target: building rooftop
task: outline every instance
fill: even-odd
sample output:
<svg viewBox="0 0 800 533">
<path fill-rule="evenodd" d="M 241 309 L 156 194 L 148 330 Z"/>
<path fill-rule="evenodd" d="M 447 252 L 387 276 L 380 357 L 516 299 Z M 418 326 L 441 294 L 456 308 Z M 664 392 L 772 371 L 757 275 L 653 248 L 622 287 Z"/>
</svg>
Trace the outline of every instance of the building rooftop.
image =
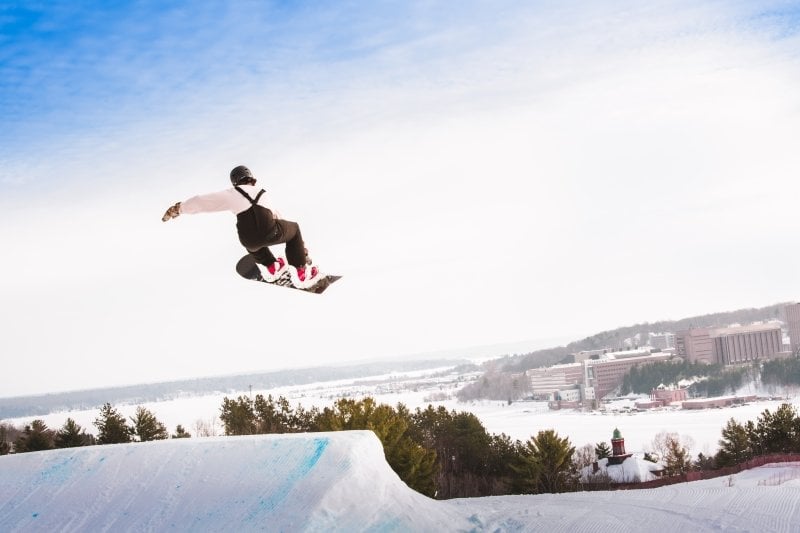
<svg viewBox="0 0 800 533">
<path fill-rule="evenodd" d="M 730 334 L 745 333 L 776 330 L 781 328 L 780 323 L 768 323 L 766 324 L 763 323 L 759 324 L 753 324 L 745 326 L 733 326 L 718 328 L 712 328 L 710 332 L 712 336 L 728 335 Z"/>
</svg>

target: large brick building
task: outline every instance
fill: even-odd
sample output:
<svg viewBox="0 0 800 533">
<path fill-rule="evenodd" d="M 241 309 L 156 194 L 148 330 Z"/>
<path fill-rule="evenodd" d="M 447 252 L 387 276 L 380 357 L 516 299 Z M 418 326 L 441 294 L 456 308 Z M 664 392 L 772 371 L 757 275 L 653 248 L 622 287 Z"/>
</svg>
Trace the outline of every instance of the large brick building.
<svg viewBox="0 0 800 533">
<path fill-rule="evenodd" d="M 621 357 L 615 354 L 608 354 L 605 359 L 589 360 L 584 362 L 585 375 L 584 380 L 585 394 L 587 399 L 601 399 L 621 385 L 626 374 L 636 365 L 651 363 L 670 359 L 671 355 L 659 353 L 652 354 L 647 353 L 630 357 Z"/>
<path fill-rule="evenodd" d="M 630 369 L 637 365 L 667 360 L 672 356 L 668 353 L 651 354 L 647 348 L 620 352 L 606 353 L 602 355 L 594 355 L 597 359 L 586 359 L 578 363 L 558 365 L 528 371 L 534 397 L 573 401 L 572 395 L 580 388 L 580 399 L 585 400 L 600 399 L 617 389 Z"/>
<path fill-rule="evenodd" d="M 713 343 L 710 336 L 711 328 L 692 328 L 676 332 L 675 339 L 676 355 L 684 358 L 691 362 L 700 362 L 708 364 L 716 363 L 716 359 L 713 352 Z"/>
<path fill-rule="evenodd" d="M 714 347 L 714 351 L 717 362 L 726 365 L 730 365 L 774 357 L 783 351 L 782 333 L 779 325 L 773 324 L 731 328 L 721 328 L 714 330 L 712 336 Z"/>
<path fill-rule="evenodd" d="M 534 396 L 541 398 L 551 396 L 556 392 L 575 387 L 583 382 L 584 369 L 582 363 L 573 363 L 569 364 L 555 365 L 550 367 L 533 369 L 528 371 Z"/>
<path fill-rule="evenodd" d="M 684 358 L 693 363 L 719 364 L 730 365 L 786 355 L 783 351 L 782 333 L 780 325 L 775 323 L 744 326 L 717 328 L 693 328 L 676 332 L 676 355 Z"/>
</svg>

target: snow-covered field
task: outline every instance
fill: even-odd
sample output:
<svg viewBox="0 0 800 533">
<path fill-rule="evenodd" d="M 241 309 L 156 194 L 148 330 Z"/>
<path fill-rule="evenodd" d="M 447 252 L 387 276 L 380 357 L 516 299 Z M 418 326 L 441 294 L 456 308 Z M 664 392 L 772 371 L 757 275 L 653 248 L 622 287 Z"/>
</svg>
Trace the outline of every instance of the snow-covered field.
<svg viewBox="0 0 800 533">
<path fill-rule="evenodd" d="M 436 501 L 416 493 L 403 484 L 385 461 L 379 440 L 369 431 L 296 435 L 277 435 L 175 440 L 46 451 L 0 457 L 0 531 L 381 531 L 454 531 L 639 532 L 662 531 L 723 531 L 790 532 L 800 529 L 800 463 L 758 468 L 729 478 L 684 484 L 650 490 L 499 497 Z"/>
<path fill-rule="evenodd" d="M 662 431 L 675 432 L 691 444 L 691 454 L 712 454 L 717 450 L 722 428 L 730 417 L 740 421 L 755 420 L 764 409 L 774 410 L 788 400 L 800 409 L 800 398 L 756 402 L 736 407 L 688 411 L 677 409 L 631 412 L 625 409 L 633 407 L 634 400 L 620 400 L 606 405 L 605 412 L 584 413 L 572 410 L 550 411 L 545 402 L 508 402 L 486 401 L 463 403 L 455 400 L 455 391 L 476 375 L 438 374 L 444 369 L 380 376 L 366 379 L 345 380 L 266 390 L 255 390 L 251 393 L 287 397 L 294 408 L 300 403 L 304 408 L 329 406 L 341 396 L 360 398 L 369 395 L 381 402 L 393 405 L 403 403 L 411 408 L 443 405 L 448 409 L 473 412 L 479 418 L 490 433 L 505 433 L 515 439 L 526 440 L 542 429 L 554 429 L 562 436 L 567 436 L 575 446 L 610 440 L 613 430 L 618 427 L 625 438 L 627 450 L 631 452 L 648 451 L 655 436 Z M 217 434 L 223 433 L 217 418 L 225 394 L 219 393 L 198 397 L 187 397 L 143 404 L 173 431 L 178 424 L 196 435 L 200 420 L 207 429 L 215 424 Z M 96 409 L 6 420 L 18 426 L 30 423 L 33 418 L 42 418 L 50 428 L 58 428 L 71 416 L 89 432 L 95 432 L 94 421 L 98 414 Z M 115 405 L 124 416 L 133 416 L 136 405 Z M 231 397 L 250 392 L 227 393 Z M 753 394 L 751 389 L 742 393 Z"/>
</svg>

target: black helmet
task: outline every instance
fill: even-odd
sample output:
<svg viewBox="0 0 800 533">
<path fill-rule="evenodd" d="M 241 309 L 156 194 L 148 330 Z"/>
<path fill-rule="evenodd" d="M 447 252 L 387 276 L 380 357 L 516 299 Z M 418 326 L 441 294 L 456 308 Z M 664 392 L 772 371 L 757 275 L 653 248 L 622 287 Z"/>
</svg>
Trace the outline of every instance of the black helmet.
<svg viewBox="0 0 800 533">
<path fill-rule="evenodd" d="M 246 184 L 252 181 L 256 181 L 252 173 L 246 166 L 241 165 L 232 169 L 230 173 L 230 177 L 231 183 L 235 186 Z"/>
</svg>

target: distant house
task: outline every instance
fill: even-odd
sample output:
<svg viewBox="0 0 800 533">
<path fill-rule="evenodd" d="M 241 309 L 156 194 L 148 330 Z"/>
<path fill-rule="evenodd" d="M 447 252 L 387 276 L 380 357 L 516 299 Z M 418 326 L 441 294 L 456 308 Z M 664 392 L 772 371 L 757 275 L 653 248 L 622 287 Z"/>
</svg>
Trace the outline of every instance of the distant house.
<svg viewBox="0 0 800 533">
<path fill-rule="evenodd" d="M 671 403 L 684 401 L 688 399 L 688 389 L 684 388 L 667 387 L 662 384 L 652 390 L 650 396 L 651 400 L 661 400 L 665 405 L 669 405 Z"/>
<path fill-rule="evenodd" d="M 623 438 L 619 429 L 615 429 L 612 436 L 612 457 L 600 459 L 581 471 L 581 480 L 585 483 L 591 483 L 601 479 L 615 483 L 632 483 L 649 481 L 661 477 L 664 470 L 663 465 L 646 460 L 636 454 L 626 452 Z"/>
<path fill-rule="evenodd" d="M 636 402 L 636 407 L 642 409 L 658 407 L 669 405 L 676 402 L 682 402 L 688 399 L 688 389 L 677 387 L 667 387 L 662 384 L 651 390 L 649 401 L 641 402 Z"/>
</svg>

